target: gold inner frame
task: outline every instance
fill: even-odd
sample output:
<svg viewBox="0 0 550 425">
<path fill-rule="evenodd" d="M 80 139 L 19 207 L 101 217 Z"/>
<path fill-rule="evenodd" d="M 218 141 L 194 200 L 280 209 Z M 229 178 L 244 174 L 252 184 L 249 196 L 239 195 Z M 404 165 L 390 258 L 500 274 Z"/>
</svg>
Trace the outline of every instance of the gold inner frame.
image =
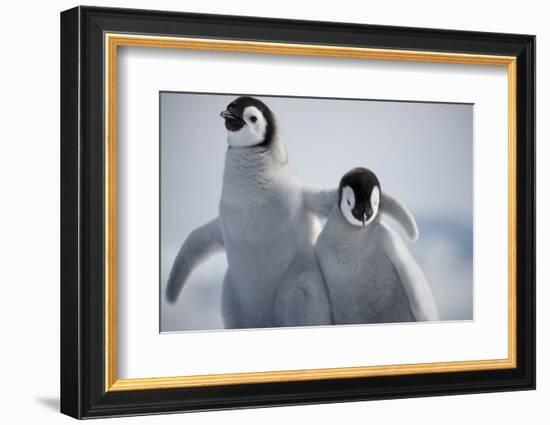
<svg viewBox="0 0 550 425">
<path fill-rule="evenodd" d="M 516 260 L 517 244 L 516 219 L 516 58 L 512 56 L 501 56 L 350 47 L 209 39 L 169 37 L 105 33 L 105 188 L 105 358 L 105 391 L 119 391 L 244 384 L 380 376 L 507 369 L 516 367 Z M 508 357 L 504 359 L 463 361 L 333 368 L 185 376 L 117 379 L 116 364 L 117 360 L 116 287 L 117 266 L 116 223 L 116 183 L 117 51 L 118 46 L 241 52 L 289 55 L 316 56 L 400 61 L 502 66 L 507 67 L 508 79 Z"/>
</svg>

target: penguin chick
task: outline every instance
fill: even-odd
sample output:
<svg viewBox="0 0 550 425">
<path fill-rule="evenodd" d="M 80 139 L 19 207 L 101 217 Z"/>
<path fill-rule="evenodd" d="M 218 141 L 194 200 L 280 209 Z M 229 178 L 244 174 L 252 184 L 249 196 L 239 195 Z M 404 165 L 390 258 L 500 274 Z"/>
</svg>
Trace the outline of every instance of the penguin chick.
<svg viewBox="0 0 550 425">
<path fill-rule="evenodd" d="M 218 217 L 192 232 L 181 248 L 173 264 L 166 291 L 167 300 L 175 302 L 193 270 L 214 253 L 224 250 L 229 264 L 223 281 L 221 307 L 225 328 L 250 328 L 284 326 L 323 325 L 332 323 L 326 288 L 314 250 L 314 242 L 319 233 L 318 218 L 328 216 L 337 196 L 337 189 L 322 190 L 302 184 L 288 164 L 286 150 L 280 137 L 274 114 L 264 103 L 254 97 L 239 97 L 230 103 L 221 113 L 227 133 L 227 149 Z"/>
<path fill-rule="evenodd" d="M 427 321 L 438 320 L 437 309 L 431 289 L 426 280 L 423 273 L 399 235 L 381 221 L 382 214 L 389 214 L 404 226 L 410 238 L 415 240 L 418 236 L 418 231 L 413 217 L 399 201 L 384 194 L 377 176 L 370 170 L 356 167 L 343 176 L 339 184 L 338 199 L 316 243 L 315 250 L 327 287 L 335 324 L 352 324 Z"/>
</svg>

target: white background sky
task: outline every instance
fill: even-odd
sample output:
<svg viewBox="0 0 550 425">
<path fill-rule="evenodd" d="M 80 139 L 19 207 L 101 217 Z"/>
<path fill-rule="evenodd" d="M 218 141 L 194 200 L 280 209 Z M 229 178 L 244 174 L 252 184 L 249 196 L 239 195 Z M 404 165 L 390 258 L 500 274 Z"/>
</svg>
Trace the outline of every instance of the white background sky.
<svg viewBox="0 0 550 425">
<path fill-rule="evenodd" d="M 473 105 L 454 104 L 272 97 L 258 97 L 271 108 L 277 118 L 293 169 L 306 182 L 328 187 L 337 186 L 342 175 L 353 167 L 364 166 L 373 170 L 378 176 L 383 189 L 400 198 L 413 212 L 420 226 L 420 240 L 410 246 L 432 285 L 443 319 L 472 319 L 472 307 Z M 174 258 L 182 242 L 192 230 L 217 215 L 226 146 L 226 131 L 219 113 L 237 96 L 162 92 L 161 97 L 161 281 L 163 291 Z M 219 292 L 226 265 L 224 255 L 208 261 L 193 274 L 175 306 L 168 305 L 161 296 L 161 327 L 163 331 L 216 328 L 221 326 L 219 314 Z"/>
</svg>

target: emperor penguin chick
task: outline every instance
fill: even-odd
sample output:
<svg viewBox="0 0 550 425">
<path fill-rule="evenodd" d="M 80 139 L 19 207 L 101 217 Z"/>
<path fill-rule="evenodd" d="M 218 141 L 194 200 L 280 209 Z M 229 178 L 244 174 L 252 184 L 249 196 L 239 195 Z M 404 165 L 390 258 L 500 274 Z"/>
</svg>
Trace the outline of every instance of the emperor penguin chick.
<svg viewBox="0 0 550 425">
<path fill-rule="evenodd" d="M 387 213 L 404 226 L 410 239 L 415 240 L 418 236 L 416 224 L 413 217 L 399 201 L 382 192 L 377 176 L 370 170 L 356 167 L 343 176 L 339 184 L 338 199 L 316 243 L 315 249 L 327 286 L 334 324 L 351 324 L 429 321 L 438 320 L 438 314 L 432 291 L 421 269 L 398 234 L 384 224 L 380 216 Z"/>
<path fill-rule="evenodd" d="M 166 291 L 167 300 L 175 302 L 193 270 L 214 253 L 225 251 L 228 263 L 222 289 L 221 309 L 225 327 L 230 328 L 325 325 L 332 323 L 326 287 L 314 252 L 314 243 L 318 233 L 318 217 L 327 217 L 338 196 L 336 189 L 325 190 L 303 185 L 289 165 L 284 144 L 280 137 L 274 114 L 266 104 L 254 97 L 239 97 L 230 103 L 221 113 L 227 132 L 227 149 L 218 217 L 192 232 L 182 246 L 173 264 Z"/>
</svg>

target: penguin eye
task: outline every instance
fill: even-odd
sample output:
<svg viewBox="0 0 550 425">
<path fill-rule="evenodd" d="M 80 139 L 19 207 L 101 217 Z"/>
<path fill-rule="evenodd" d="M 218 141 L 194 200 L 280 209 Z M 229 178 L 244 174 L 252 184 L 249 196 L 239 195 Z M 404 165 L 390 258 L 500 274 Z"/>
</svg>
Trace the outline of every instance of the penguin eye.
<svg viewBox="0 0 550 425">
<path fill-rule="evenodd" d="M 347 199 L 347 202 L 348 206 L 351 206 L 351 203 L 349 199 Z"/>
<path fill-rule="evenodd" d="M 255 116 L 251 116 L 250 119 L 251 122 L 255 123 L 257 121 L 257 117 Z"/>
</svg>

